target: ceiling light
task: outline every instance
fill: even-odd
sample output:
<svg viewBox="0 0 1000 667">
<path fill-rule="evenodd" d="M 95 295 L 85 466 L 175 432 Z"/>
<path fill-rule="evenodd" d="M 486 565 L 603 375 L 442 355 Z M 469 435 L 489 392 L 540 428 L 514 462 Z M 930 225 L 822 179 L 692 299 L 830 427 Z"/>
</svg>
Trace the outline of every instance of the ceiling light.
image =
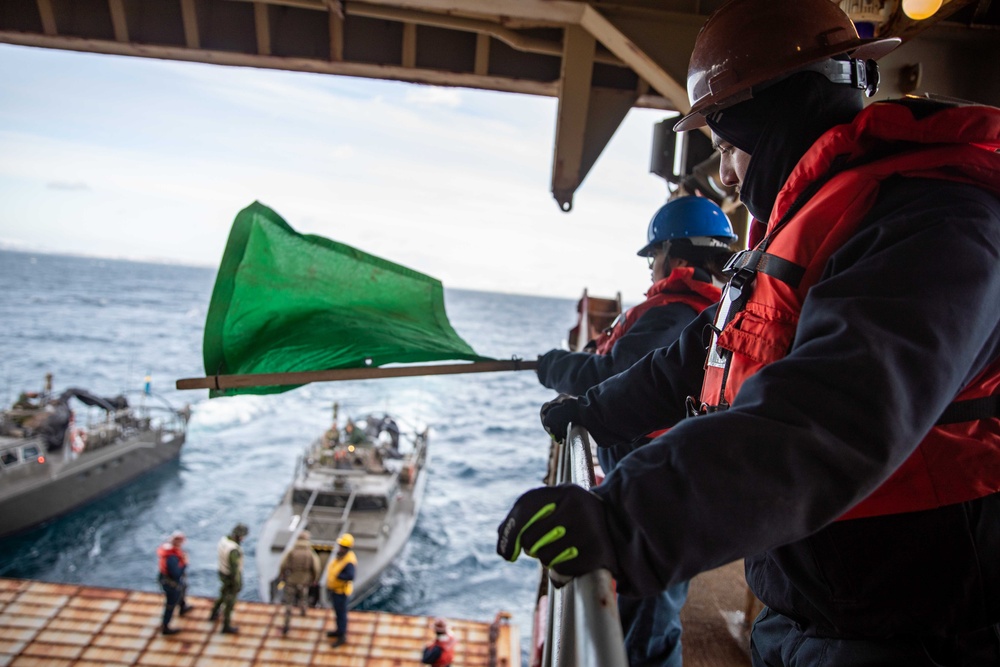
<svg viewBox="0 0 1000 667">
<path fill-rule="evenodd" d="M 935 14 L 942 5 L 942 0 L 902 0 L 902 8 L 904 13 L 910 18 L 914 20 L 923 20 L 928 18 Z"/>
</svg>

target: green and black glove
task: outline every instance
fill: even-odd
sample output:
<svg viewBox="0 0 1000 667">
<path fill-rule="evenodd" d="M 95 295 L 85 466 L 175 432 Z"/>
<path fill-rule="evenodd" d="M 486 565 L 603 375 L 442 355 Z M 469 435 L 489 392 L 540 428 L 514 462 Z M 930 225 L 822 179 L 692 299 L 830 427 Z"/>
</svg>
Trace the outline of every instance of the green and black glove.
<svg viewBox="0 0 1000 667">
<path fill-rule="evenodd" d="M 578 424 L 578 398 L 567 394 L 561 394 L 556 398 L 543 404 L 540 411 L 541 422 L 546 431 L 558 442 L 565 442 L 568 427 L 570 423 Z"/>
<path fill-rule="evenodd" d="M 541 563 L 556 573 L 568 577 L 576 577 L 598 569 L 609 569 L 613 574 L 617 571 L 615 555 L 606 523 L 604 503 L 598 496 L 576 485 L 564 484 L 558 486 L 537 488 L 527 492 L 520 497 L 498 528 L 497 553 L 510 562 L 516 561 L 522 548 L 530 556 L 538 558 Z"/>
</svg>

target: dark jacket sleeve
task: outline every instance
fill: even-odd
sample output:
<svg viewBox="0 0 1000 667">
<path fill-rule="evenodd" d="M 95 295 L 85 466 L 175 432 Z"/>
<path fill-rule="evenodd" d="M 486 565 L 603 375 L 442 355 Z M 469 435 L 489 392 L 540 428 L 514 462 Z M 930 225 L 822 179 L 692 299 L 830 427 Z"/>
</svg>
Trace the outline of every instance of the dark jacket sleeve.
<svg viewBox="0 0 1000 667">
<path fill-rule="evenodd" d="M 422 664 L 433 664 L 440 658 L 443 651 L 442 647 L 435 644 L 427 647 L 423 650 Z"/>
<path fill-rule="evenodd" d="M 630 443 L 648 433 L 672 426 L 685 417 L 685 402 L 688 396 L 697 397 L 700 393 L 709 331 L 718 306 L 714 305 L 704 311 L 686 326 L 674 344 L 650 352 L 620 375 L 593 387 L 579 401 L 579 415 L 573 421 L 587 428 L 593 439 L 604 448 Z"/>
<path fill-rule="evenodd" d="M 338 575 L 338 579 L 345 581 L 353 581 L 355 577 L 355 567 L 353 563 L 347 563 Z"/>
<path fill-rule="evenodd" d="M 622 539 L 615 544 L 620 593 L 648 594 L 706 570 L 804 538 L 830 523 L 878 487 L 913 451 L 955 395 L 1000 354 L 1000 201 L 978 188 L 941 181 L 889 181 L 859 232 L 831 257 L 820 281 L 808 292 L 790 353 L 747 380 L 729 410 L 686 420 L 622 460 L 595 491 L 604 501 L 608 531 Z M 590 391 L 580 407 L 581 423 L 606 438 L 649 429 L 648 409 L 661 415 L 678 409 L 655 406 L 652 396 L 675 402 L 679 397 L 673 372 L 692 373 L 695 361 L 681 349 L 692 338 L 690 326 L 678 346 L 646 356 L 637 366 Z M 640 425 L 618 423 L 635 419 Z"/>
<path fill-rule="evenodd" d="M 607 355 L 553 350 L 540 357 L 537 373 L 541 384 L 558 392 L 573 395 L 582 395 L 591 387 L 627 369 L 652 350 L 667 347 L 677 339 L 684 328 L 698 314 L 691 306 L 677 302 L 647 310 L 622 337 L 616 341 Z"/>
</svg>

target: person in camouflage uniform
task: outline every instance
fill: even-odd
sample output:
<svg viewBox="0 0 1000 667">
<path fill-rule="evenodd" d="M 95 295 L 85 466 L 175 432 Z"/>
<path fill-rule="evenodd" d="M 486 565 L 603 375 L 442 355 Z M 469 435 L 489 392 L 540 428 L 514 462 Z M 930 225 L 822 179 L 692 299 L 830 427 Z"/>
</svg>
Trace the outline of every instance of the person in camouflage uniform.
<svg viewBox="0 0 1000 667">
<path fill-rule="evenodd" d="M 285 618 L 282 634 L 287 636 L 290 626 L 290 620 L 293 605 L 299 607 L 301 615 L 305 615 L 309 597 L 310 587 L 318 581 L 321 571 L 321 563 L 311 544 L 311 533 L 302 530 L 293 548 L 284 557 L 280 565 L 280 581 L 283 586 L 283 601 L 285 609 Z"/>
<path fill-rule="evenodd" d="M 222 537 L 218 544 L 218 569 L 221 585 L 219 596 L 213 605 L 210 620 L 214 621 L 218 619 L 220 609 L 223 613 L 223 625 L 221 632 L 225 634 L 238 634 L 238 628 L 232 625 L 231 620 L 233 610 L 237 596 L 242 587 L 243 550 L 240 544 L 249 531 L 246 525 L 239 523 L 233 529 L 230 535 Z"/>
</svg>

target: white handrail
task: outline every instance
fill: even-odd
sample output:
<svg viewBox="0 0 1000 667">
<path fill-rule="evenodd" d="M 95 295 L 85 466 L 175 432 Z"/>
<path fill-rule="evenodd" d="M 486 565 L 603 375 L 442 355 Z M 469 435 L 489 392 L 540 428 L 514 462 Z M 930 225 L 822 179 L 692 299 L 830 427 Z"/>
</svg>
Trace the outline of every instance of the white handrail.
<svg viewBox="0 0 1000 667">
<path fill-rule="evenodd" d="M 607 570 L 599 570 L 571 580 L 557 589 L 550 578 L 548 585 L 548 611 L 547 634 L 542 662 L 543 667 L 629 667 L 624 649 L 622 629 L 618 611 L 612 576 Z M 595 485 L 595 480 L 591 447 L 587 430 L 570 424 L 565 444 L 559 445 L 556 484 L 571 482 L 589 490 Z"/>
</svg>

